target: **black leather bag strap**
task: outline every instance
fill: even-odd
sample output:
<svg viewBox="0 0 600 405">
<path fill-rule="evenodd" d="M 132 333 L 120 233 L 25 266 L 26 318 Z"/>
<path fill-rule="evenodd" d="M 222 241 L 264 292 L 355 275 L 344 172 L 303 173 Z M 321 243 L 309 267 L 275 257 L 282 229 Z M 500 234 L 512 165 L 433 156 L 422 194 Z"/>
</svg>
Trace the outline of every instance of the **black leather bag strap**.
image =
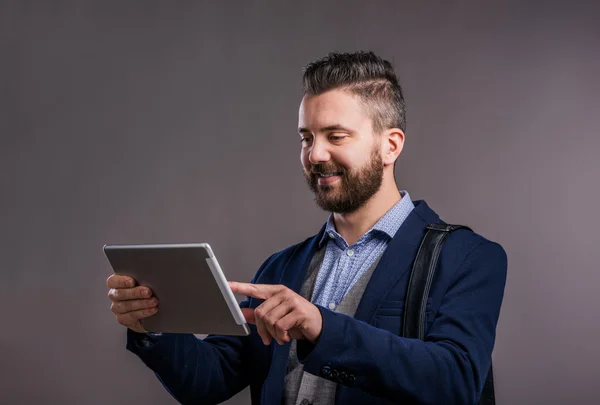
<svg viewBox="0 0 600 405">
<path fill-rule="evenodd" d="M 443 243 L 452 231 L 463 228 L 471 229 L 461 225 L 429 224 L 426 233 L 423 238 L 415 259 L 410 277 L 405 303 L 403 329 L 403 336 L 409 338 L 417 338 L 424 341 L 424 325 L 426 305 L 427 300 L 437 265 Z"/>
<path fill-rule="evenodd" d="M 471 229 L 462 225 L 436 224 L 430 224 L 422 241 L 415 259 L 410 277 L 406 295 L 402 336 L 424 340 L 425 334 L 424 330 L 426 305 L 442 246 L 449 234 L 458 229 Z M 490 369 L 480 399 L 479 405 L 495 405 L 495 398 L 492 365 Z"/>
</svg>

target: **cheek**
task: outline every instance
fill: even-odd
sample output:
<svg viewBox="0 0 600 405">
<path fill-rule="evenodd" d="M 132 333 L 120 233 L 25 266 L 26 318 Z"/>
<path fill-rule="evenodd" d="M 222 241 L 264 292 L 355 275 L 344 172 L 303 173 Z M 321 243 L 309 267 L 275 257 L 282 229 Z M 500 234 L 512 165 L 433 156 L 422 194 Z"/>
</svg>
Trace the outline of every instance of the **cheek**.
<svg viewBox="0 0 600 405">
<path fill-rule="evenodd" d="M 353 153 L 345 153 L 343 154 L 337 154 L 336 156 L 332 156 L 332 160 L 339 166 L 341 166 L 347 169 L 354 169 L 362 166 L 363 162 L 363 156 L 359 153 L 351 154 Z"/>
<path fill-rule="evenodd" d="M 302 165 L 304 169 L 308 169 L 309 168 L 311 164 L 309 160 L 309 154 L 307 150 L 303 149 L 302 149 L 300 154 L 300 158 Z"/>
</svg>

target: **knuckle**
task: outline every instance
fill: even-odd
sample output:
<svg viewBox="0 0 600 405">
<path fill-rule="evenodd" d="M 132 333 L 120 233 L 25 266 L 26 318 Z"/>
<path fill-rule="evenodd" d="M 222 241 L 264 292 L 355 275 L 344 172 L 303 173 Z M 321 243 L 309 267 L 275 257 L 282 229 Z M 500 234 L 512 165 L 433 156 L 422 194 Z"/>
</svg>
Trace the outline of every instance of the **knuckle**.
<svg viewBox="0 0 600 405">
<path fill-rule="evenodd" d="M 268 314 L 263 318 L 265 324 L 270 325 L 274 325 L 276 321 L 273 316 L 274 315 Z"/>
<path fill-rule="evenodd" d="M 274 323 L 274 327 L 279 330 L 284 331 L 286 331 L 286 327 L 285 329 L 283 319 L 279 319 Z"/>
</svg>

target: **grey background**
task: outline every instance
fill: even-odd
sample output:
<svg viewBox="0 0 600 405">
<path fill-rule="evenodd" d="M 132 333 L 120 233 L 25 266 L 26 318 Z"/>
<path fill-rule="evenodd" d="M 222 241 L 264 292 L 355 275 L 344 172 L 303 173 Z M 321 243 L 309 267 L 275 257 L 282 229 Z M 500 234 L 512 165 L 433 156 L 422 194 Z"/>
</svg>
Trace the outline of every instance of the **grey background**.
<svg viewBox="0 0 600 405">
<path fill-rule="evenodd" d="M 509 274 L 494 354 L 499 404 L 542 404 L 591 403 L 598 399 L 600 315 L 597 203 L 600 197 L 597 123 L 600 111 L 600 14 L 594 2 L 487 2 L 469 1 L 407 2 L 196 2 L 140 1 L 0 2 L 0 160 L 1 263 L 0 404 L 170 404 L 175 402 L 137 358 L 124 349 L 124 333 L 109 310 L 105 279 L 112 273 L 101 249 L 104 243 L 210 242 L 230 279 L 248 280 L 268 255 L 315 233 L 327 216 L 315 206 L 301 174 L 296 130 L 302 65 L 332 50 L 371 49 L 394 62 L 405 90 L 408 107 L 407 143 L 396 170 L 400 188 L 409 190 L 414 200 L 424 198 L 448 221 L 468 224 L 505 247 L 509 256 Z M 246 391 L 227 403 L 248 404 Z"/>
</svg>

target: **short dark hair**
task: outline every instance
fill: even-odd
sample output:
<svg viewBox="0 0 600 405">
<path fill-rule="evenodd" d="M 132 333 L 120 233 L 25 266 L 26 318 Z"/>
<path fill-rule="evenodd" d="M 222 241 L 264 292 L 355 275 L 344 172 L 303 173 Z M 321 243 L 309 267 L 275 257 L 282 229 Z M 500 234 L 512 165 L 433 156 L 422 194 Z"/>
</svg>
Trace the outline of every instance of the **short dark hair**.
<svg viewBox="0 0 600 405">
<path fill-rule="evenodd" d="M 379 132 L 391 128 L 400 128 L 404 133 L 406 125 L 406 107 L 401 86 L 390 62 L 379 57 L 372 52 L 362 51 L 351 53 L 343 53 L 333 52 L 306 65 L 303 70 L 303 94 L 318 95 L 333 89 L 345 89 L 361 98 L 368 110 L 372 118 L 374 131 Z"/>
</svg>

